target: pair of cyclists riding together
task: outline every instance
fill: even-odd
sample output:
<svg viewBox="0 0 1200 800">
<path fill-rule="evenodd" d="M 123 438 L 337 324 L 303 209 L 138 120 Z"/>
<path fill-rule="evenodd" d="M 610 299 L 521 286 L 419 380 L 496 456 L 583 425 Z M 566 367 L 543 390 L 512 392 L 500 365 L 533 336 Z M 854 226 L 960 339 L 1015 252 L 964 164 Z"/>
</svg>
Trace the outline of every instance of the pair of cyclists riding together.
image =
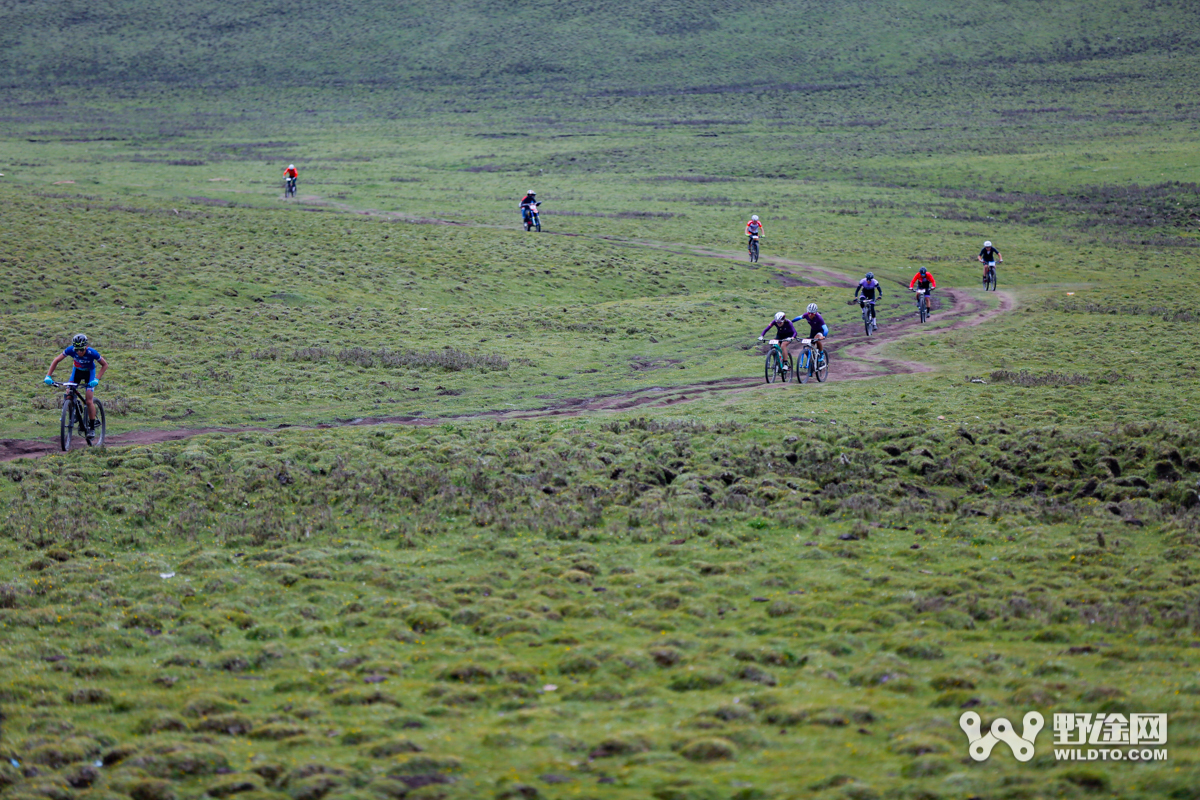
<svg viewBox="0 0 1200 800">
<path fill-rule="evenodd" d="M 785 313 L 781 311 L 776 313 L 773 319 L 763 331 L 758 340 L 762 342 L 766 340 L 767 333 L 773 328 L 777 331 L 772 338 L 778 339 L 787 361 L 791 359 L 788 350 L 788 341 L 800 338 L 795 323 L 803 321 L 808 322 L 810 330 L 808 338 L 812 340 L 814 348 L 819 351 L 823 350 L 823 342 L 829 334 L 829 328 L 819 311 L 817 303 L 811 303 L 807 306 L 806 313 L 792 319 L 788 319 Z M 782 367 L 788 369 L 787 362 Z"/>
</svg>

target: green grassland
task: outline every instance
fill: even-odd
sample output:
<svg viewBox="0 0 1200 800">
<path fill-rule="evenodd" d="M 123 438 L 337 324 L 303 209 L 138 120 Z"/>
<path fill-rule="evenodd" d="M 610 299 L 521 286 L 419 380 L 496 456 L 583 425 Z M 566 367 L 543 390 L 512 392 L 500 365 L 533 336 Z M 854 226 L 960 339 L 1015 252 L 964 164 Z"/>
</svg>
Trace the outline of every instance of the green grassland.
<svg viewBox="0 0 1200 800">
<path fill-rule="evenodd" d="M 176 10 L 119 2 L 14 4 L 0 11 L 2 243 L 0 247 L 0 437 L 49 441 L 57 432 L 57 395 L 39 383 L 48 362 L 81 329 L 113 365 L 100 388 L 112 437 L 179 428 L 210 430 L 180 441 L 112 446 L 0 463 L 0 797 L 9 798 L 734 798 L 1200 798 L 1197 553 L 1200 468 L 1195 295 L 1200 237 L 1196 9 L 1188 3 L 927 2 L 915 5 L 798 2 L 711 7 L 665 2 L 443 6 L 326 2 L 257 7 L 210 0 Z M 836 356 L 828 384 L 761 386 L 762 352 L 754 341 L 773 312 L 819 302 L 841 344 L 859 338 L 852 277 L 870 269 L 885 281 L 884 333 L 914 313 L 904 287 L 918 266 L 983 298 L 975 254 L 986 237 L 1006 254 L 999 281 L 1014 309 L 976 326 L 950 327 L 947 300 L 922 334 L 888 343 L 878 357 L 923 363 L 931 371 L 840 381 Z M 1020 764 L 1003 748 L 976 764 L 957 721 L 964 709 L 1017 721 L 1025 712 L 1170 713 L 1167 762 L 1055 763 L 1044 730 L 1034 761 Z M 544 234 L 520 232 L 516 201 L 531 186 L 545 199 Z M 766 222 L 762 264 L 745 263 L 741 229 L 751 212 Z M 284 202 L 277 177 L 289 161 L 300 167 L 300 198 Z M 816 286 L 806 264 L 846 273 L 846 286 Z"/>
</svg>

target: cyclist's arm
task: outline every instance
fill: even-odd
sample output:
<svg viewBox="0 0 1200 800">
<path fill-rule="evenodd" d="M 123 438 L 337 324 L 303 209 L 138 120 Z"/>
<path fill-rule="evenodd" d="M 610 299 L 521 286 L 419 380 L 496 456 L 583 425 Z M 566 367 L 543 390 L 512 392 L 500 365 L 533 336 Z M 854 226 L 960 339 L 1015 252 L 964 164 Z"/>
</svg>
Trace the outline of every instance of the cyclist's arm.
<svg viewBox="0 0 1200 800">
<path fill-rule="evenodd" d="M 107 361 L 106 361 L 102 356 L 98 358 L 98 363 L 100 364 L 100 368 L 96 375 L 96 380 L 102 379 L 107 369 L 108 365 Z"/>
<path fill-rule="evenodd" d="M 995 251 L 996 259 L 998 262 L 1002 262 L 1003 260 L 1001 253 L 999 251 Z"/>
<path fill-rule="evenodd" d="M 914 276 L 913 278 L 910 282 L 909 286 L 910 290 L 915 286 L 919 278 L 919 274 Z"/>
<path fill-rule="evenodd" d="M 47 376 L 53 375 L 52 374 L 59 363 L 66 357 L 64 353 L 60 353 L 53 359 L 49 367 L 47 372 Z"/>
</svg>

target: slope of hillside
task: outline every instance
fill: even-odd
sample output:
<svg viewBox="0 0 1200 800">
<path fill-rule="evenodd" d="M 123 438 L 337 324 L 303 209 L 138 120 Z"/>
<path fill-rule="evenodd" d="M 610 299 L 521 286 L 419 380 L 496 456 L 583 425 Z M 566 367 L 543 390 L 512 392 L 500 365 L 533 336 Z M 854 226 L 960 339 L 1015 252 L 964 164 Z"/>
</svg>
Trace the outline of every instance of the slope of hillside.
<svg viewBox="0 0 1200 800">
<path fill-rule="evenodd" d="M 207 0 L 176 7 L 139 0 L 117 0 L 102 4 L 50 0 L 6 5 L 0 13 L 0 80 L 10 87 L 43 88 L 49 85 L 109 86 L 130 90 L 152 83 L 197 87 L 366 85 L 409 92 L 433 91 L 450 96 L 532 91 L 569 94 L 581 91 L 626 93 L 711 86 L 764 87 L 846 81 L 886 81 L 914 70 L 992 65 L 1115 62 L 1135 57 L 1195 55 L 1200 44 L 1200 19 L 1195 4 L 1180 2 L 998 2 L 936 0 L 913 4 L 788 0 L 767 4 L 643 0 L 532 4 L 506 0 L 445 4 L 420 0 L 399 5 L 378 0 L 252 4 Z"/>
</svg>

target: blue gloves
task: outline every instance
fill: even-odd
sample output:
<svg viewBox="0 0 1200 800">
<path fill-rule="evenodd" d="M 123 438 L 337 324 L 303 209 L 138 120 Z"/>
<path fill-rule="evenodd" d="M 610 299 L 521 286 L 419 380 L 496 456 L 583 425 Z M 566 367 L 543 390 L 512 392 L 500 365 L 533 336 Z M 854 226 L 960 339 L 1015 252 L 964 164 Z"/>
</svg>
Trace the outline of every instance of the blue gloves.
<svg viewBox="0 0 1200 800">
<path fill-rule="evenodd" d="M 93 388 L 97 387 L 99 383 L 99 379 L 92 379 L 87 383 L 88 388 Z"/>
<path fill-rule="evenodd" d="M 54 386 L 54 381 L 51 376 L 47 375 L 43 381 L 46 385 L 50 386 Z"/>
</svg>

